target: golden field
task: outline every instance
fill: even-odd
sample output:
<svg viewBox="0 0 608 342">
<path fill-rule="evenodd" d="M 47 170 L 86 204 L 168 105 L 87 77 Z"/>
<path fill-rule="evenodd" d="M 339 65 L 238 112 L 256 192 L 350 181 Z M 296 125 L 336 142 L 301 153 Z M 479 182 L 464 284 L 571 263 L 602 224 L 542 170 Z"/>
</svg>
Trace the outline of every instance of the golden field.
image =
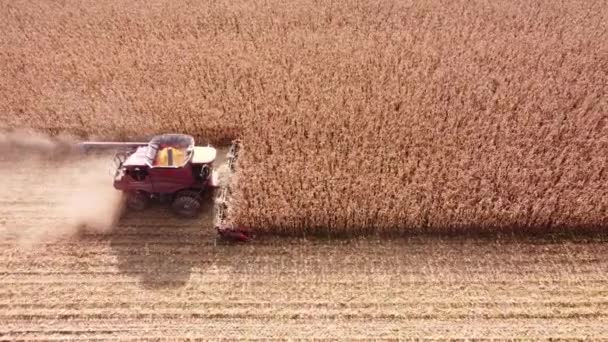
<svg viewBox="0 0 608 342">
<path fill-rule="evenodd" d="M 243 141 L 231 217 L 262 232 L 284 233 L 343 232 L 396 233 L 414 231 L 510 230 L 533 231 L 572 228 L 602 229 L 608 222 L 608 176 L 606 172 L 608 140 L 608 4 L 602 0 L 542 1 L 394 1 L 372 2 L 349 0 L 321 1 L 166 1 L 155 0 L 120 3 L 106 1 L 43 2 L 35 1 L 2 1 L 0 15 L 0 121 L 5 128 L 28 127 L 55 134 L 64 132 L 107 139 L 132 139 L 168 131 L 189 133 L 218 145 L 237 137 Z"/>
</svg>

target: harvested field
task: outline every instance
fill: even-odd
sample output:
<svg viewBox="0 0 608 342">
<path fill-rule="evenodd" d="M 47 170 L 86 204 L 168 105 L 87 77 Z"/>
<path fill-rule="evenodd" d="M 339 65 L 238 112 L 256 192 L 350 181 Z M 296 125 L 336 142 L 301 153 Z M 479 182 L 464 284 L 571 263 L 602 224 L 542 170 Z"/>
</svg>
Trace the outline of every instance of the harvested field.
<svg viewBox="0 0 608 342">
<path fill-rule="evenodd" d="M 9 188 L 1 193 L 0 224 L 0 338 L 34 340 L 133 338 L 144 336 L 151 338 L 222 337 L 291 338 L 404 337 L 561 337 L 565 338 L 608 337 L 608 236 L 580 237 L 558 239 L 462 238 L 415 237 L 395 239 L 304 240 L 263 238 L 245 246 L 214 245 L 211 205 L 199 219 L 176 219 L 163 207 L 125 215 L 112 231 L 74 229 L 71 214 L 56 210 L 67 194 L 64 181 L 38 182 L 36 188 L 29 185 L 31 178 L 60 171 L 67 179 L 80 179 L 83 169 L 75 160 L 49 161 L 42 170 L 32 170 L 31 163 L 12 158 L 0 162 L 0 179 L 13 179 L 11 187 L 29 190 L 30 197 Z M 20 230 L 23 226 L 40 231 L 59 230 L 63 235 L 37 235 L 37 241 L 24 240 Z M 90 192 L 91 186 L 82 181 L 73 183 L 72 192 L 79 195 Z M 92 156 L 89 165 L 105 165 L 104 157 Z M 99 176 L 106 176 L 105 169 L 98 167 Z"/>
<path fill-rule="evenodd" d="M 563 338 L 608 337 L 607 321 L 607 240 L 553 242 L 541 241 L 466 240 L 419 238 L 386 241 L 356 240 L 342 243 L 280 240 L 266 240 L 244 247 L 215 247 L 209 241 L 209 230 L 202 231 L 192 225 L 155 214 L 151 219 L 131 218 L 124 220 L 116 231 L 108 236 L 85 236 L 79 240 L 48 245 L 39 250 L 23 251 L 6 240 L 0 243 L 0 336 L 4 339 L 81 339 L 142 337 L 158 338 L 199 337 L 264 338 L 307 337 L 328 338 L 365 337 L 496 337 Z"/>
<path fill-rule="evenodd" d="M 81 1 L 75 2 L 3 1 L 0 18 L 0 122 L 7 127 L 34 127 L 51 133 L 66 132 L 120 139 L 167 131 L 187 132 L 219 144 L 237 136 L 244 141 L 232 218 L 264 232 L 296 234 L 306 232 L 373 232 L 493 230 L 543 231 L 570 228 L 603 230 L 608 222 L 608 177 L 606 172 L 608 140 L 608 2 L 601 0 L 543 1 L 384 1 L 380 2 L 295 0 L 290 2 L 253 0 L 196 2 L 156 0 L 141 2 Z"/>
</svg>

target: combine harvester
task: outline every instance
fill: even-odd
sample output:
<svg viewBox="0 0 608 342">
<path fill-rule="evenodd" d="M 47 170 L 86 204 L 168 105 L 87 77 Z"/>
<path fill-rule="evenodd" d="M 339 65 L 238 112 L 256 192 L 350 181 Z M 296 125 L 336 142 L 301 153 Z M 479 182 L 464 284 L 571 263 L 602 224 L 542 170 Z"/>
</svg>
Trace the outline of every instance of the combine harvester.
<svg viewBox="0 0 608 342">
<path fill-rule="evenodd" d="M 83 142 L 78 145 L 85 152 L 93 150 L 116 150 L 114 158 L 115 167 L 113 184 L 114 188 L 125 193 L 128 210 L 141 211 L 147 208 L 150 202 L 154 200 L 171 204 L 171 208 L 177 216 L 191 218 L 196 217 L 200 212 L 203 199 L 211 197 L 206 195 L 215 193 L 216 189 L 220 190 L 216 210 L 219 219 L 215 226 L 220 237 L 225 240 L 236 241 L 249 241 L 251 236 L 248 230 L 242 227 L 224 224 L 226 205 L 227 186 L 220 187 L 218 174 L 212 167 L 218 151 L 212 146 L 196 146 L 193 136 L 182 134 L 164 134 L 153 137 L 149 142 Z M 231 147 L 228 159 L 230 170 L 234 171 L 234 162 L 237 156 L 238 142 Z"/>
</svg>

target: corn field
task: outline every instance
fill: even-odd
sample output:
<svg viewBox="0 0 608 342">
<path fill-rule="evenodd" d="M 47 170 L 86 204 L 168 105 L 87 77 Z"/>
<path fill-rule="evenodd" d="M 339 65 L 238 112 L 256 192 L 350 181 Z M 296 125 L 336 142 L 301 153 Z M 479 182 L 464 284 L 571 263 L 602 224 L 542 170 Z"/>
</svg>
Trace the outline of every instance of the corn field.
<svg viewBox="0 0 608 342">
<path fill-rule="evenodd" d="M 540 1 L 404 1 L 310 0 L 178 1 L 152 0 L 123 3 L 84 1 L 74 2 L 2 1 L 0 15 L 0 125 L 5 128 L 29 127 L 53 134 L 66 133 L 89 137 L 132 140 L 155 133 L 180 132 L 195 135 L 200 143 L 223 144 L 238 137 L 242 142 L 229 217 L 262 233 L 393 233 L 429 231 L 497 230 L 542 231 L 549 229 L 600 229 L 608 223 L 608 3 L 602 0 Z"/>
</svg>

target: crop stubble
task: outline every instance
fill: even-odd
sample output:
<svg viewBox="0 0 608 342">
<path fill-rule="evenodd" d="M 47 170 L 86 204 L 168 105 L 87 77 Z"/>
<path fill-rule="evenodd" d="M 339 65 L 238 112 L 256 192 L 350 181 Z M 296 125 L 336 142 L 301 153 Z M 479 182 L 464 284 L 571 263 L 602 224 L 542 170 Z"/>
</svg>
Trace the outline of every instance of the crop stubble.
<svg viewBox="0 0 608 342">
<path fill-rule="evenodd" d="M 326 2 L 303 0 L 288 3 L 258 0 L 194 2 L 156 0 L 118 4 L 108 1 L 57 3 L 3 0 L 0 16 L 0 114 L 5 127 L 29 126 L 53 133 L 64 132 L 120 139 L 168 131 L 187 132 L 219 144 L 237 136 L 244 142 L 231 218 L 263 232 L 393 232 L 423 230 L 503 229 L 538 230 L 572 227 L 602 228 L 607 224 L 607 146 L 608 12 L 605 0 L 476 2 L 402 1 L 365 2 L 346 0 Z"/>
<path fill-rule="evenodd" d="M 164 217 L 147 221 L 140 217 L 125 219 L 114 233 L 104 236 L 87 235 L 83 239 L 46 245 L 44 249 L 24 252 L 5 240 L 0 248 L 0 308 L 0 335 L 4 338 L 83 338 L 140 337 L 143 331 L 149 337 L 182 337 L 195 336 L 218 337 L 396 337 L 565 337 L 606 336 L 606 240 L 587 243 L 559 242 L 417 239 L 386 241 L 361 240 L 339 243 L 265 240 L 248 247 L 214 248 L 200 228 Z"/>
<path fill-rule="evenodd" d="M 83 338 L 138 337 L 145 331 L 147 337 L 185 337 L 189 336 L 224 337 L 407 337 L 606 337 L 606 259 L 593 257 L 606 254 L 605 242 L 536 244 L 529 241 L 510 242 L 417 240 L 380 242 L 364 240 L 344 245 L 320 243 L 286 245 L 285 241 L 257 243 L 253 248 L 217 248 L 199 241 L 175 241 L 175 234 L 167 229 L 158 236 L 147 236 L 140 231 L 154 228 L 141 227 L 136 239 L 119 230 L 130 230 L 128 221 L 109 237 L 91 237 L 75 242 L 50 245 L 40 253 L 17 253 L 12 245 L 2 242 L 0 335 L 6 338 Z M 573 254 L 570 258 L 561 256 L 565 248 Z M 197 232 L 189 231 L 189 237 L 199 237 Z M 531 264 L 540 252 L 545 256 Z"/>
</svg>

